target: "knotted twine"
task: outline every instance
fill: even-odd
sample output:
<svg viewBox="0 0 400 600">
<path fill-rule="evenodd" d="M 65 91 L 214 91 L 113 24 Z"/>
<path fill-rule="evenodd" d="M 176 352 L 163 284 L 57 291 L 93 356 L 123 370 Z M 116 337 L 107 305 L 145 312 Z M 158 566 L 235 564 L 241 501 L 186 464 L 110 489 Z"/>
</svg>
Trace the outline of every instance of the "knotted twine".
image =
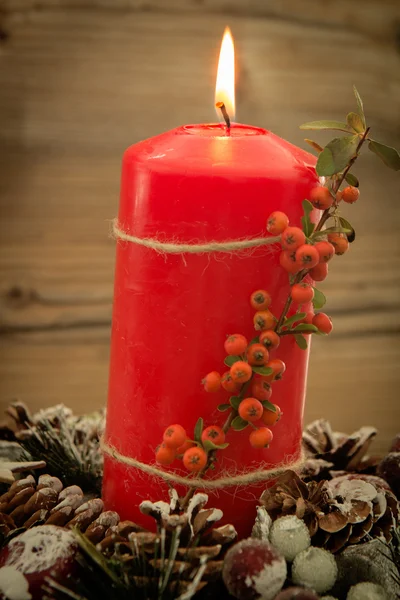
<svg viewBox="0 0 400 600">
<path fill-rule="evenodd" d="M 299 457 L 287 456 L 284 460 L 273 467 L 267 467 L 264 462 L 258 469 L 233 474 L 229 473 L 213 479 L 190 478 L 171 472 L 164 471 L 155 465 L 144 463 L 133 457 L 122 454 L 113 446 L 107 443 L 103 436 L 100 441 L 100 447 L 102 451 L 120 463 L 172 484 L 179 484 L 189 488 L 209 490 L 218 490 L 231 487 L 243 487 L 260 483 L 276 478 L 288 469 L 300 470 L 304 464 L 305 459 L 303 453 Z M 238 253 L 246 249 L 259 248 L 279 242 L 281 237 L 260 237 L 237 240 L 227 240 L 222 242 L 212 241 L 204 243 L 196 243 L 168 241 L 162 241 L 156 238 L 147 238 L 134 236 L 121 229 L 116 218 L 114 218 L 112 232 L 114 237 L 123 241 L 146 247 L 160 254 L 179 254 Z"/>
</svg>

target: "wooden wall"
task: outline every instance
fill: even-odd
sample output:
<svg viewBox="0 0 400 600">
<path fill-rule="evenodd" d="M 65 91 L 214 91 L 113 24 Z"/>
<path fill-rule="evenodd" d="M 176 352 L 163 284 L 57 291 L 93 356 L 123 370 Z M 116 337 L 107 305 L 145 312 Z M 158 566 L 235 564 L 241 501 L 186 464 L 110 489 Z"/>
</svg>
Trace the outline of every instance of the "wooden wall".
<svg viewBox="0 0 400 600">
<path fill-rule="evenodd" d="M 400 11 L 398 1 L 287 1 L 268 3 L 261 0 L 243 1 L 124 0 L 72 1 L 0 0 L 3 35 L 0 44 L 0 409 L 17 396 L 36 409 L 62 401 L 82 413 L 103 405 L 106 397 L 114 244 L 108 237 L 109 223 L 117 211 L 121 153 L 131 143 L 183 123 L 213 120 L 213 90 L 217 56 L 222 30 L 229 23 L 237 40 L 239 70 L 238 120 L 266 127 L 297 144 L 304 143 L 297 124 L 320 117 L 341 118 L 353 105 L 351 86 L 355 82 L 364 97 L 367 115 L 377 137 L 389 144 L 400 146 L 400 59 L 396 42 Z M 399 175 L 383 168 L 374 156 L 365 155 L 356 171 L 362 182 L 362 195 L 358 205 L 345 211 L 358 230 L 357 242 L 348 254 L 335 262 L 324 288 L 329 296 L 328 310 L 335 319 L 335 331 L 329 340 L 317 338 L 313 346 L 306 415 L 307 421 L 322 415 L 330 418 L 336 428 L 349 431 L 363 424 L 373 424 L 381 430 L 377 448 L 383 450 L 399 428 L 400 410 L 398 401 L 400 348 L 399 253 L 400 202 Z"/>
</svg>

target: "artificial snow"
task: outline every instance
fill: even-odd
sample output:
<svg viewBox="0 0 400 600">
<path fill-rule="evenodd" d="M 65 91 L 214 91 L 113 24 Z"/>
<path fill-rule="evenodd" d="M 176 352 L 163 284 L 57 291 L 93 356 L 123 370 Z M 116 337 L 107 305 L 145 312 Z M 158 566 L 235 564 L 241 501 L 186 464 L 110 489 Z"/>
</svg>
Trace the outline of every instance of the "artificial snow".
<svg viewBox="0 0 400 600">
<path fill-rule="evenodd" d="M 323 593 L 332 588 L 336 580 L 338 570 L 334 556 L 329 552 L 320 548 L 311 547 L 297 555 L 294 561 L 292 571 L 292 576 L 293 580 L 296 584 L 311 588 L 318 593 Z"/>
<path fill-rule="evenodd" d="M 309 547 L 311 543 L 309 531 L 305 523 L 297 517 L 293 515 L 279 518 L 272 525 L 270 533 L 270 541 L 275 548 L 282 554 L 287 561 L 292 562 L 298 554 Z"/>
<path fill-rule="evenodd" d="M 350 589 L 347 596 L 347 600 L 387 600 L 388 597 L 383 587 L 379 585 L 372 583 L 368 582 L 364 582 L 356 585 L 351 588 Z"/>
<path fill-rule="evenodd" d="M 5 566 L 0 569 L 0 592 L 9 600 L 31 600 L 32 596 L 29 592 L 29 584 L 24 575 L 13 566 Z"/>
</svg>

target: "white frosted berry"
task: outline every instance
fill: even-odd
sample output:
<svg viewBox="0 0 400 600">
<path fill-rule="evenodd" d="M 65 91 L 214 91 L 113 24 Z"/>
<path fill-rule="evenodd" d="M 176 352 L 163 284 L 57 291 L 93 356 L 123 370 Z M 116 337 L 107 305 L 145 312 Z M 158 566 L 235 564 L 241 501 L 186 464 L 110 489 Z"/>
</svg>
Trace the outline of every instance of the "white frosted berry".
<svg viewBox="0 0 400 600">
<path fill-rule="evenodd" d="M 222 576 L 229 593 L 240 600 L 273 600 L 282 588 L 287 576 L 287 566 L 285 560 L 269 542 L 253 538 L 248 538 L 234 545 L 227 553 L 225 558 Z"/>
<path fill-rule="evenodd" d="M 337 598 L 332 596 L 324 596 L 319 599 L 321 600 L 337 600 Z"/>
<path fill-rule="evenodd" d="M 9 600 L 31 600 L 32 596 L 29 591 L 29 583 L 25 576 L 14 567 L 12 566 L 5 566 L 0 568 L 0 592 Z"/>
<path fill-rule="evenodd" d="M 279 518 L 272 525 L 270 533 L 270 541 L 284 557 L 287 561 L 292 562 L 298 554 L 309 547 L 311 543 L 309 531 L 305 523 L 297 517 L 293 515 Z"/>
<path fill-rule="evenodd" d="M 310 547 L 296 556 L 293 564 L 292 573 L 293 580 L 296 584 L 303 585 L 312 589 L 319 593 L 323 593 L 332 588 L 336 580 L 338 570 L 334 556 L 329 552 L 320 548 Z"/>
<path fill-rule="evenodd" d="M 362 582 L 350 588 L 347 596 L 347 600 L 388 600 L 388 597 L 383 587 L 377 584 L 369 582 Z"/>
</svg>

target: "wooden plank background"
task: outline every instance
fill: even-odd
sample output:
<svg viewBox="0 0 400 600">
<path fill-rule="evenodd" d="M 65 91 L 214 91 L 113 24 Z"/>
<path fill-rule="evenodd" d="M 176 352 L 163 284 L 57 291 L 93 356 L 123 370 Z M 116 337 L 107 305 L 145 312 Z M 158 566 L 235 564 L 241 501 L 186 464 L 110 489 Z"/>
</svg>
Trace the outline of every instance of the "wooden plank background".
<svg viewBox="0 0 400 600">
<path fill-rule="evenodd" d="M 351 87 L 355 82 L 364 98 L 367 115 L 378 139 L 400 147 L 400 62 L 398 44 L 399 2 L 371 0 L 329 3 L 318 0 L 299 2 L 183 1 L 139 0 L 58 1 L 0 0 L 2 31 L 0 46 L 0 411 L 16 396 L 36 409 L 62 401 L 82 413 L 104 405 L 106 396 L 114 250 L 114 243 L 108 238 L 109 222 L 116 213 L 122 151 L 132 143 L 183 123 L 213 120 L 213 93 L 217 55 L 223 28 L 229 23 L 237 40 L 239 76 L 237 100 L 238 120 L 265 127 L 302 146 L 301 122 L 321 117 L 341 118 L 354 104 Z M 400 202 L 399 175 L 383 168 L 374 155 L 365 155 L 356 171 L 362 182 L 362 196 L 357 206 L 345 209 L 359 233 L 348 255 L 336 260 L 324 288 L 329 298 L 328 310 L 335 319 L 335 331 L 331 338 L 314 340 L 309 378 L 306 420 L 325 415 L 337 429 L 349 431 L 365 423 L 379 427 L 378 451 L 385 449 L 400 426 L 400 409 L 398 401 L 400 348 L 399 253 Z"/>
</svg>

